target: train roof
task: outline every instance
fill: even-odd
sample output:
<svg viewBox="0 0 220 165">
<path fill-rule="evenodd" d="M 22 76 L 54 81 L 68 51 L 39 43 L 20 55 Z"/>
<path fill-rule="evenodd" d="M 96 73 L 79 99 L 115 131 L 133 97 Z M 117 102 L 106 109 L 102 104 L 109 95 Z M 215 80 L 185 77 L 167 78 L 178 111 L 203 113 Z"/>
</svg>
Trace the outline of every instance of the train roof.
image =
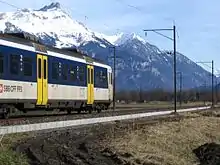
<svg viewBox="0 0 220 165">
<path fill-rule="evenodd" d="M 89 56 L 84 53 L 83 53 L 79 50 L 75 48 L 68 47 L 64 48 L 58 48 L 47 45 L 46 45 L 42 43 L 41 42 L 39 38 L 31 34 L 27 33 L 23 32 L 25 33 L 0 33 L 0 39 L 3 39 L 9 41 L 14 42 L 25 45 L 29 46 L 34 47 L 34 44 L 36 44 L 40 45 L 46 49 L 48 51 L 50 51 L 63 54 L 68 56 L 77 57 L 75 58 L 85 59 L 86 57 L 86 60 L 96 62 L 102 64 L 107 65 L 105 62 L 99 59 L 95 58 Z"/>
</svg>

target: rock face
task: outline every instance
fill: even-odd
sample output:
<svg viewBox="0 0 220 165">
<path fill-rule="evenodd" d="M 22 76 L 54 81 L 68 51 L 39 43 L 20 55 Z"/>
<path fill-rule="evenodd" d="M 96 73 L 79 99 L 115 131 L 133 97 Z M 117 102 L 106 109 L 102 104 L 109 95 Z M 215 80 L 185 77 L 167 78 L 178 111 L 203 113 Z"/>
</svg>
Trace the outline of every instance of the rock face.
<svg viewBox="0 0 220 165">
<path fill-rule="evenodd" d="M 116 68 L 117 70 L 116 88 L 120 90 L 124 89 L 129 90 L 140 88 L 140 87 L 145 90 L 149 90 L 158 88 L 173 89 L 173 56 L 161 51 L 155 46 L 147 42 L 139 36 L 133 33 L 131 34 L 121 34 L 114 36 L 109 36 L 90 30 L 81 23 L 71 18 L 65 10 L 64 11 L 59 3 L 52 3 L 38 10 L 33 10 L 25 9 L 14 12 L 0 13 L 0 30 L 3 32 L 21 32 L 23 31 L 28 32 L 37 36 L 46 44 L 58 47 L 77 47 L 91 56 L 101 59 L 112 65 L 112 54 L 109 48 L 111 46 L 116 46 L 117 62 Z M 177 70 L 183 74 L 183 81 L 182 88 L 193 88 L 204 85 L 202 84 L 210 85 L 210 73 L 202 68 L 182 54 L 178 53 L 177 56 Z"/>
</svg>

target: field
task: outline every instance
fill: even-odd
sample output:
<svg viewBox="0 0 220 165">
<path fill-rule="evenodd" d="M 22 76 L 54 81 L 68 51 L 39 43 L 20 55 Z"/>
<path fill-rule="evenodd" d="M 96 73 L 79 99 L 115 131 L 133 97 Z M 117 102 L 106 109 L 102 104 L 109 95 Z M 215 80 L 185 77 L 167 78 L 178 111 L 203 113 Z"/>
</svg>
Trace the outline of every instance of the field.
<svg viewBox="0 0 220 165">
<path fill-rule="evenodd" d="M 111 148 L 119 153 L 129 153 L 129 155 L 133 155 L 129 159 L 129 161 L 134 163 L 141 162 L 141 164 L 148 164 L 157 165 L 161 164 L 166 165 L 185 165 L 194 164 L 198 163 L 196 156 L 191 152 L 198 147 L 206 143 L 210 143 L 214 142 L 219 143 L 220 137 L 220 118 L 217 117 L 216 113 L 212 114 L 208 113 L 202 114 L 195 114 L 190 113 L 186 114 L 178 119 L 169 121 L 164 121 L 156 123 L 151 124 L 147 123 L 138 124 L 134 124 L 133 128 L 125 131 L 123 136 L 117 137 L 109 142 Z"/>
<path fill-rule="evenodd" d="M 113 164 L 117 165 L 122 164 L 126 165 L 130 164 L 136 165 L 140 164 L 147 165 L 181 165 L 198 164 L 199 162 L 193 150 L 206 143 L 210 143 L 212 142 L 219 143 L 220 135 L 220 114 L 218 110 L 209 110 L 204 112 L 188 113 L 177 115 L 164 116 L 159 118 L 151 118 L 128 121 L 80 127 L 67 130 L 62 130 L 50 132 L 32 133 L 28 135 L 12 135 L 4 137 L 2 150 L 0 153 L 0 164 L 8 165 L 11 164 L 47 164 L 55 165 L 61 164 L 65 165 L 70 164 L 78 164 L 109 165 Z"/>
<path fill-rule="evenodd" d="M 158 108 L 174 108 L 174 104 L 172 102 L 154 101 L 150 101 L 152 102 L 142 103 L 136 103 L 134 102 L 126 104 L 127 103 L 116 103 L 116 108 L 120 109 L 121 108 L 131 108 L 129 107 L 136 108 L 145 108 L 149 109 L 153 108 L 151 109 Z M 177 108 L 181 108 L 182 106 L 182 108 L 186 107 L 199 106 L 211 105 L 211 102 L 192 102 L 184 103 L 184 101 L 181 105 L 181 107 L 179 103 L 177 103 Z M 111 108 L 114 106 L 112 105 L 109 107 Z"/>
</svg>

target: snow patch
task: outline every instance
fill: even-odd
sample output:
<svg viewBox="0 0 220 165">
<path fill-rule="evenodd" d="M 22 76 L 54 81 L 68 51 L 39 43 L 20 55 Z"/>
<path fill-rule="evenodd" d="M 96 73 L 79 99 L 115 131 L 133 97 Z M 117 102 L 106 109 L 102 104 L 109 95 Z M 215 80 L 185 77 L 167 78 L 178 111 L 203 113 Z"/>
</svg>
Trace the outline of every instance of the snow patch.
<svg viewBox="0 0 220 165">
<path fill-rule="evenodd" d="M 131 34 L 127 33 L 129 34 L 124 33 L 120 33 L 122 34 L 118 35 L 118 37 L 116 41 L 114 43 L 115 45 L 119 45 L 119 46 L 125 43 L 130 40 L 136 39 L 140 41 L 145 44 L 147 42 L 139 36 L 134 33 L 129 33 Z"/>
<path fill-rule="evenodd" d="M 106 48 L 106 45 L 102 44 L 100 44 L 101 47 Z"/>
<path fill-rule="evenodd" d="M 157 76 L 161 75 L 160 74 L 160 73 L 157 68 L 152 67 L 152 73 L 156 75 Z"/>
</svg>

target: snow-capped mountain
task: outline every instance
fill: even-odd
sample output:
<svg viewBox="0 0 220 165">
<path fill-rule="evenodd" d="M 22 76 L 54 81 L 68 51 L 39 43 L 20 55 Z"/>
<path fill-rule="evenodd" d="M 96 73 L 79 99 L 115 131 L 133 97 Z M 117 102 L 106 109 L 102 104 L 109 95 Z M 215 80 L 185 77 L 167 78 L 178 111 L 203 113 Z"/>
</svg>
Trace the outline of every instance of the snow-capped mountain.
<svg viewBox="0 0 220 165">
<path fill-rule="evenodd" d="M 136 39 L 143 42 L 144 43 L 146 43 L 146 41 L 139 36 L 134 33 L 119 33 L 119 34 L 111 36 L 102 36 L 112 44 L 117 46 L 122 45 L 129 40 Z"/>
<path fill-rule="evenodd" d="M 57 47 L 72 46 L 78 46 L 89 41 L 99 41 L 94 32 L 87 28 L 81 23 L 72 19 L 61 7 L 59 3 L 53 3 L 49 5 L 42 8 L 38 10 L 33 10 L 27 9 L 19 10 L 15 12 L 0 13 L 0 30 L 6 32 L 14 32 L 16 28 L 22 31 L 25 31 L 36 35 L 42 38 L 53 38 L 55 39 L 51 44 Z"/>
<path fill-rule="evenodd" d="M 63 9 L 59 3 L 53 3 L 38 10 L 27 9 L 19 10 L 15 12 L 0 13 L 0 30 L 3 32 L 21 32 L 23 31 L 28 32 L 37 36 L 46 44 L 58 47 L 77 47 L 85 52 L 89 55 L 103 60 L 112 65 L 112 59 L 110 53 L 109 47 L 114 45 L 116 46 L 117 60 L 117 74 L 116 85 L 117 89 L 135 89 L 141 86 L 142 89 L 163 88 L 172 89 L 173 85 L 173 56 L 161 51 L 156 46 L 152 45 L 134 33 L 129 34 L 123 33 L 117 34 L 119 35 L 109 36 L 98 32 L 94 32 L 86 27 L 81 23 L 71 18 L 71 16 Z M 205 82 L 210 82 L 210 73 L 206 71 L 202 68 L 183 55 L 178 53 L 177 58 L 177 65 L 178 71 L 182 72 L 183 78 L 183 88 L 191 88 L 196 86 L 200 86 Z"/>
<path fill-rule="evenodd" d="M 118 40 L 120 44 L 116 47 L 117 53 L 117 66 L 116 70 L 117 76 L 116 82 L 119 89 L 131 89 L 138 88 L 142 87 L 142 89 L 153 89 L 158 88 L 173 89 L 173 55 L 168 54 L 159 50 L 156 46 L 150 44 L 142 39 L 140 39 L 134 35 L 130 35 Z M 182 88 L 192 88 L 197 87 L 202 85 L 206 82 L 208 86 L 211 84 L 211 74 L 183 55 L 177 52 L 177 83 L 179 87 L 180 80 L 180 76 L 179 72 L 183 73 L 182 74 Z M 99 58 L 103 60 L 108 61 L 109 64 L 113 64 L 111 58 L 106 58 L 105 54 L 109 54 L 109 50 L 105 48 L 99 47 L 95 42 L 91 42 L 79 48 L 88 52 L 88 54 L 95 54 L 95 57 Z"/>
</svg>

